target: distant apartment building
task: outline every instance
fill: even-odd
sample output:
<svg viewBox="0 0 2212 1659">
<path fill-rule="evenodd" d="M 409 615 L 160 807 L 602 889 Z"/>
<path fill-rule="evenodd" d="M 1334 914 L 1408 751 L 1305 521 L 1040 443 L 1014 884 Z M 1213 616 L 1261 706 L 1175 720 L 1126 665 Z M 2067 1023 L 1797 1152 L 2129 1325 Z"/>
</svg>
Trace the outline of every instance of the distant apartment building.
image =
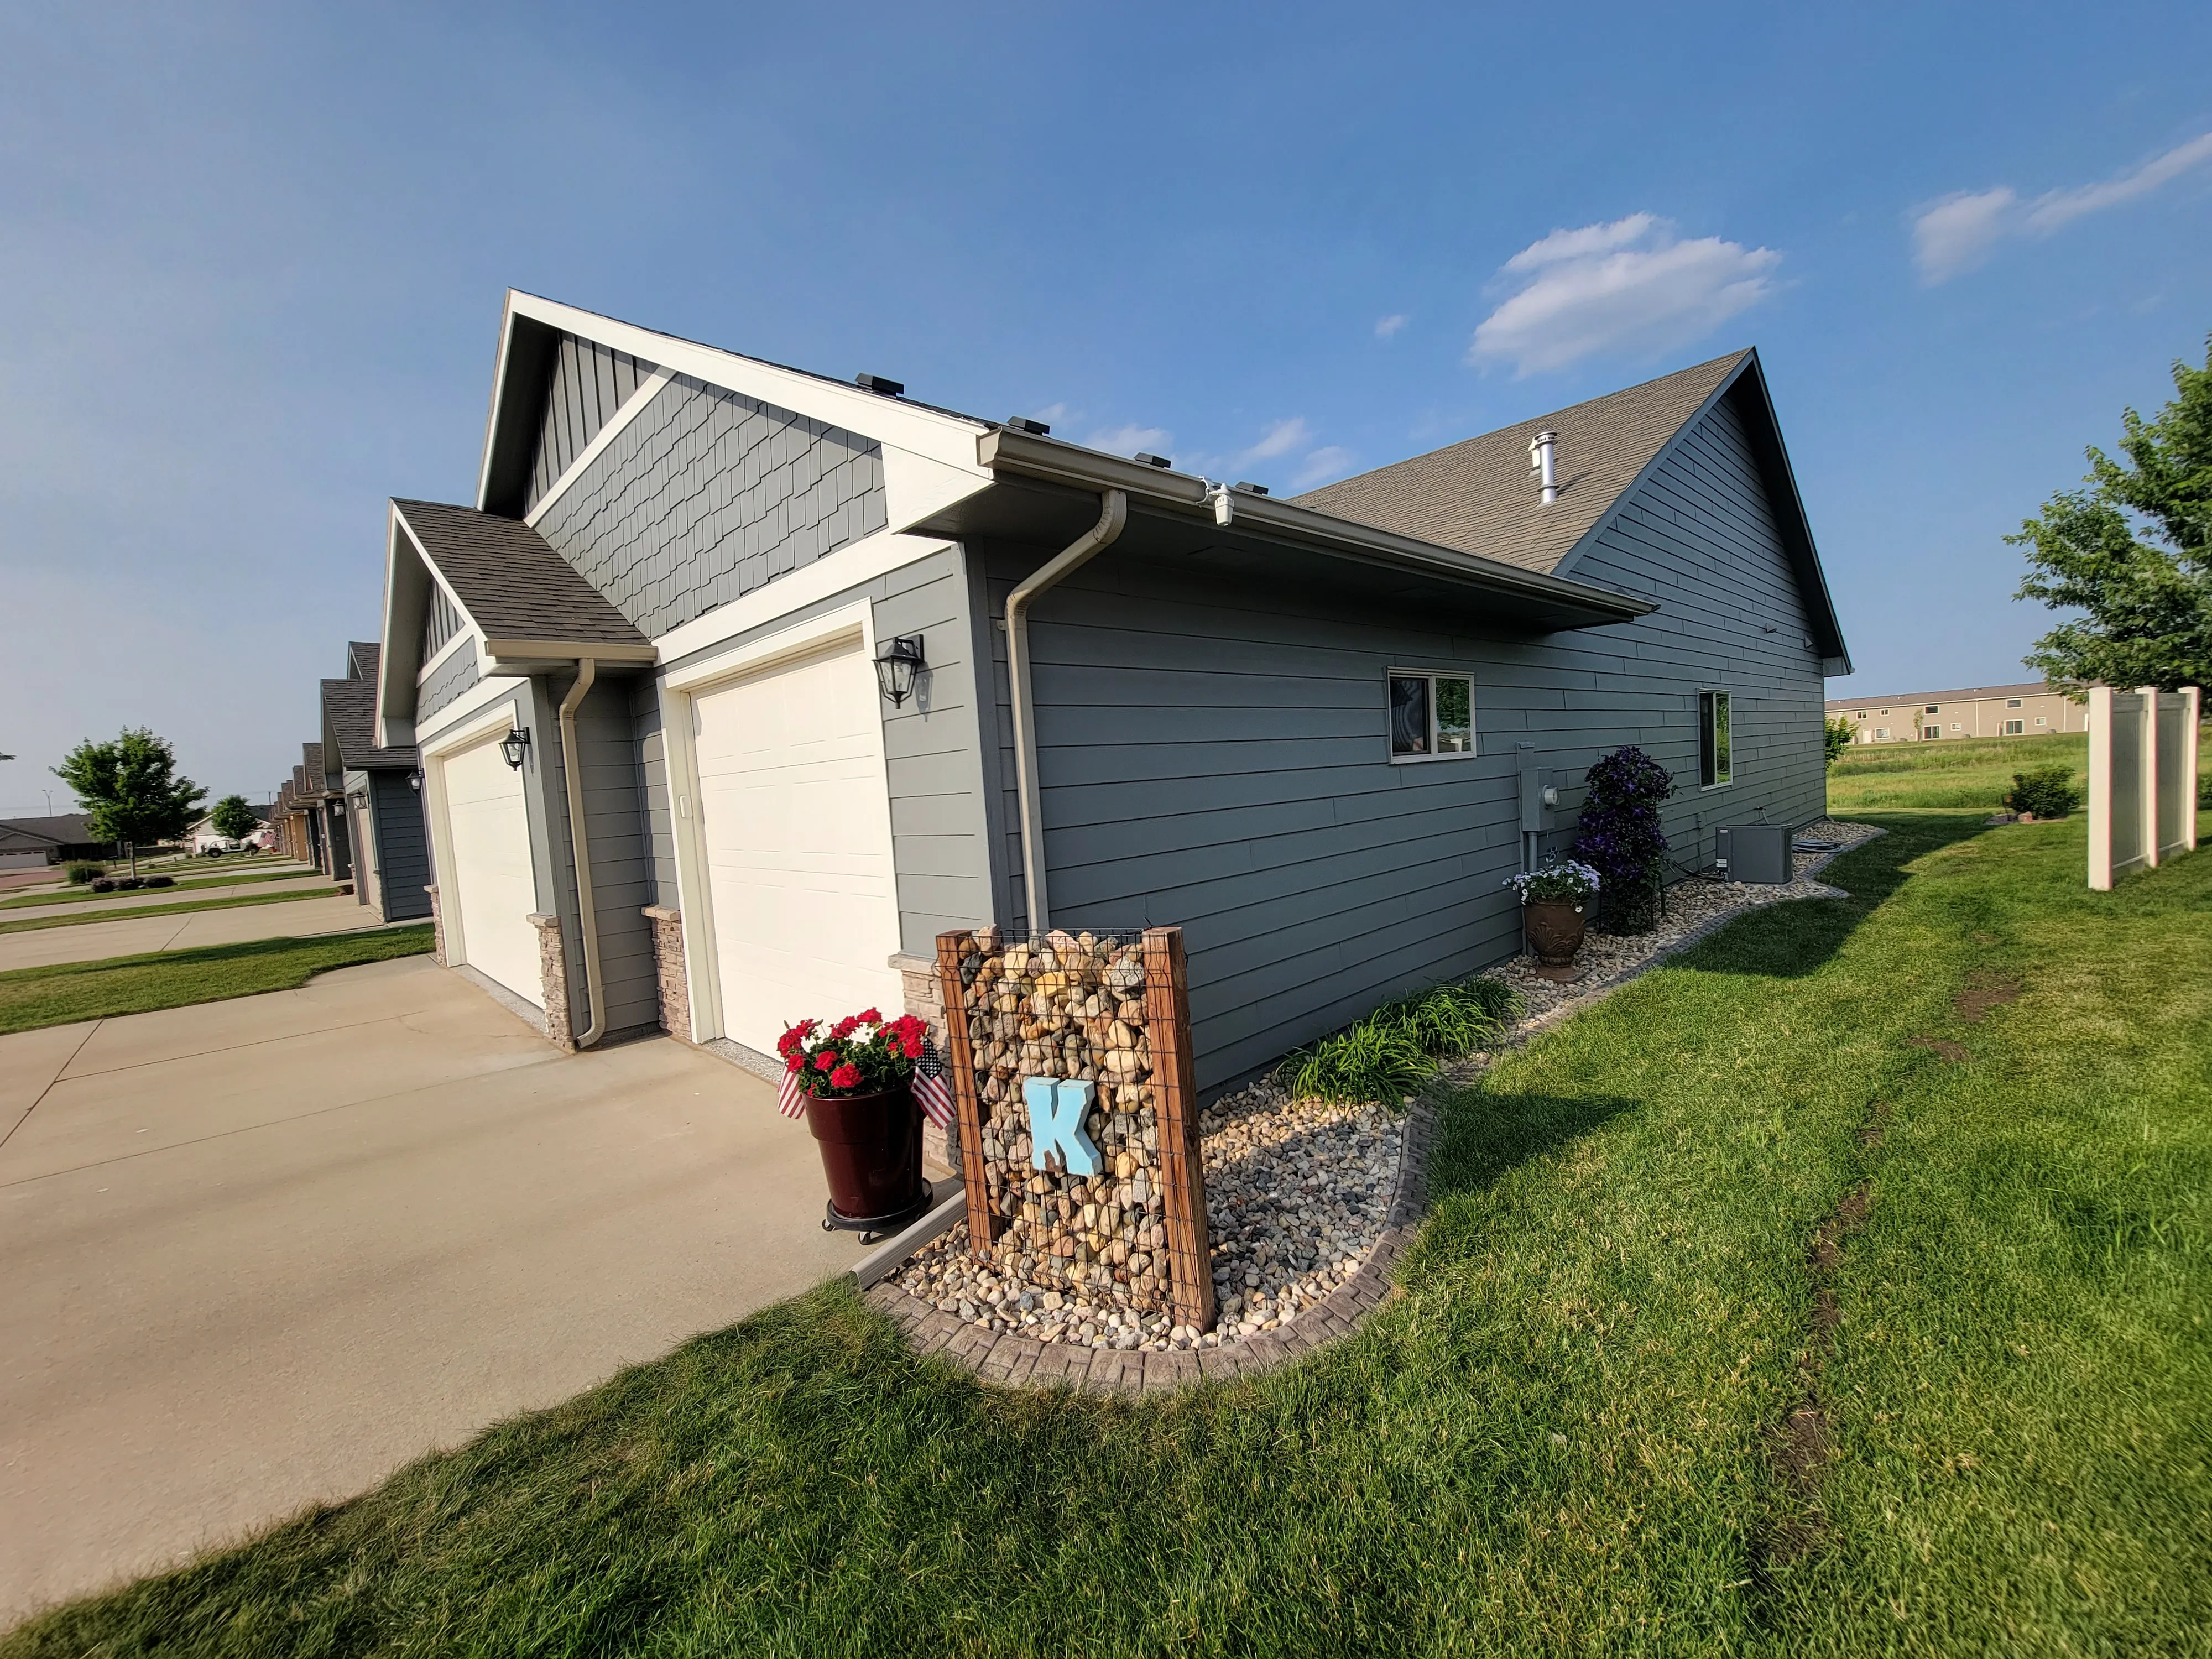
<svg viewBox="0 0 2212 1659">
<path fill-rule="evenodd" d="M 2087 731 L 2087 708 L 2041 682 L 1826 702 L 1825 709 L 1831 719 L 1840 715 L 1855 724 L 1857 744 L 1938 740 L 1976 737 L 2018 737 Z"/>
</svg>

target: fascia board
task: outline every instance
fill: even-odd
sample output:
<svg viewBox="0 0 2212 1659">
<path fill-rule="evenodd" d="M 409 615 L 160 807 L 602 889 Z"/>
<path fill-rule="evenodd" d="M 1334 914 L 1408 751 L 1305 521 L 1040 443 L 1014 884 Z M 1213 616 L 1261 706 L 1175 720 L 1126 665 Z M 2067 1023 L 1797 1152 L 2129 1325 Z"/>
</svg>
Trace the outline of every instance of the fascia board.
<svg viewBox="0 0 2212 1659">
<path fill-rule="evenodd" d="M 914 453 L 962 471 L 980 474 L 972 447 L 976 434 L 989 430 L 983 423 L 731 352 L 690 342 L 512 289 L 501 356 L 515 316 L 523 316 L 665 368 Z"/>
<path fill-rule="evenodd" d="M 1447 576 L 1491 589 L 1594 614 L 1605 621 L 1629 621 L 1658 609 L 1655 601 L 1552 576 L 1337 518 L 1267 497 L 1239 493 L 1233 497 L 1236 520 L 1285 538 L 1379 562 Z M 1102 454 L 1047 438 L 994 428 L 978 441 L 978 459 L 984 466 L 1091 490 L 1116 488 L 1148 505 L 1178 507 L 1194 514 L 1210 513 L 1204 480 Z"/>
<path fill-rule="evenodd" d="M 657 649 L 650 643 L 634 644 L 565 640 L 486 636 L 481 647 L 489 672 L 500 673 L 501 660 L 560 660 L 589 657 L 602 662 L 652 663 L 657 659 Z"/>
<path fill-rule="evenodd" d="M 495 441 L 500 421 L 509 354 L 513 340 L 517 291 L 509 289 L 504 301 L 481 456 L 476 504 L 482 507 L 488 486 Z"/>
<path fill-rule="evenodd" d="M 375 713 L 377 741 L 389 747 L 392 732 L 398 725 L 411 722 L 416 684 L 413 677 L 401 672 L 393 647 L 397 594 L 395 580 L 398 553 L 398 532 L 397 509 L 387 502 L 387 526 L 379 674 Z"/>
<path fill-rule="evenodd" d="M 675 662 L 792 612 L 823 601 L 945 550 L 952 544 L 945 539 L 884 532 L 861 539 L 681 625 L 654 640 L 662 662 Z"/>
<path fill-rule="evenodd" d="M 672 371 L 661 368 L 638 386 L 629 398 L 607 420 L 562 474 L 524 516 L 523 523 L 534 528 L 538 523 L 649 404 L 675 377 Z"/>
</svg>

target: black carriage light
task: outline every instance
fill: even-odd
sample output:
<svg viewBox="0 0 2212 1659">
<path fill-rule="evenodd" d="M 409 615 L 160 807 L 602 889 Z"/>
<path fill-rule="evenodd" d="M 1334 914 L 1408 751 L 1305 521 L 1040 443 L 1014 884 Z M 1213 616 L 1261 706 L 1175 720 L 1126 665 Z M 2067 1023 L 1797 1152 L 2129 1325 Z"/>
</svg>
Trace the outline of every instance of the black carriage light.
<svg viewBox="0 0 2212 1659">
<path fill-rule="evenodd" d="M 921 635 L 893 637 L 883 654 L 873 660 L 881 693 L 898 708 L 913 693 L 917 673 L 926 667 Z"/>
<path fill-rule="evenodd" d="M 422 772 L 418 769 L 410 772 L 408 779 L 410 789 L 419 793 L 422 783 Z"/>
<path fill-rule="evenodd" d="M 511 769 L 519 770 L 523 765 L 530 744 L 530 734 L 528 727 L 517 727 L 511 731 L 501 742 L 499 746 L 503 757 Z"/>
</svg>

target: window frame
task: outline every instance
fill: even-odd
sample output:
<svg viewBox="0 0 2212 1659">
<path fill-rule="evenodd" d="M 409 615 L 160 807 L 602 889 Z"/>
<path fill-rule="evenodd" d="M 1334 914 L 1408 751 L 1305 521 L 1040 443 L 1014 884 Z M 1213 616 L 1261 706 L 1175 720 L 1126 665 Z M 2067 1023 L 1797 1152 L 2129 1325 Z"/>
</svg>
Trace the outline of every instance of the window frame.
<svg viewBox="0 0 2212 1659">
<path fill-rule="evenodd" d="M 1474 759 L 1480 754 L 1479 726 L 1476 717 L 1475 679 L 1471 669 L 1439 669 L 1396 665 L 1385 668 L 1384 702 L 1386 758 L 1392 766 Z M 1392 682 L 1400 679 L 1420 679 L 1427 682 L 1427 753 L 1403 754 L 1397 752 L 1390 723 L 1394 707 Z M 1437 683 L 1441 680 L 1461 680 L 1467 684 L 1468 704 L 1468 747 L 1463 750 L 1441 750 L 1437 747 L 1438 738 Z"/>
<path fill-rule="evenodd" d="M 1734 766 L 1733 695 L 1730 688 L 1710 686 L 1698 689 L 1697 711 L 1699 788 L 1701 792 L 1734 787 Z M 1728 734 L 1723 775 L 1722 749 L 1716 729 L 1715 716 L 1725 704 Z"/>
<path fill-rule="evenodd" d="M 2015 717 L 2004 720 L 2000 735 L 2025 735 L 2026 732 L 2025 720 L 2021 718 Z"/>
</svg>

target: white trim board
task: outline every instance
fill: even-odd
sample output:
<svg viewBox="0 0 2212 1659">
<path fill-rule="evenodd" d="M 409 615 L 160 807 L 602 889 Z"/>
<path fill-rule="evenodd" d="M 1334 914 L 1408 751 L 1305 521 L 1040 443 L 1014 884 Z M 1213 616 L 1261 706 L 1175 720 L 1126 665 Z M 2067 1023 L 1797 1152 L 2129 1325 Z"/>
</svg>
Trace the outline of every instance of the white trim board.
<svg viewBox="0 0 2212 1659">
<path fill-rule="evenodd" d="M 954 546 L 951 541 L 885 531 L 861 539 L 684 623 L 653 641 L 662 663 L 672 662 L 757 628 Z"/>
<path fill-rule="evenodd" d="M 414 741 L 420 753 L 428 755 L 434 746 L 445 747 L 452 732 L 460 728 L 461 723 L 498 702 L 512 698 L 530 684 L 526 677 L 492 676 L 481 679 L 432 717 L 432 722 L 417 722 Z M 423 732 L 426 724 L 430 727 L 428 736 Z"/>
<path fill-rule="evenodd" d="M 658 368 L 633 392 L 606 422 L 524 517 L 523 524 L 534 529 L 540 520 L 657 394 L 675 379 L 674 371 Z"/>
</svg>

